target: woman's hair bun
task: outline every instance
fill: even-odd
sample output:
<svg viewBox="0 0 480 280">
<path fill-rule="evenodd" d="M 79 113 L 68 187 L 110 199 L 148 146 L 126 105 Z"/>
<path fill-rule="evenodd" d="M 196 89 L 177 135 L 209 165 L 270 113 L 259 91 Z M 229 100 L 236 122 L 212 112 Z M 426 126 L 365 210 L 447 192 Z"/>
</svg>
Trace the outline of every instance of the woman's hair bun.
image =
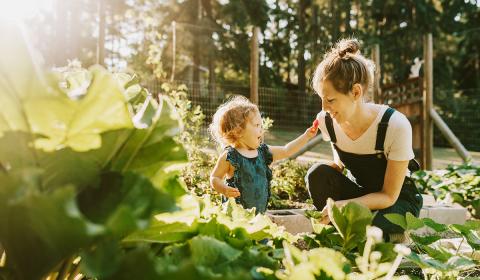
<svg viewBox="0 0 480 280">
<path fill-rule="evenodd" d="M 334 48 L 340 58 L 348 58 L 347 54 L 350 54 L 355 55 L 360 49 L 360 44 L 358 40 L 356 39 L 343 39 L 338 42 L 337 43 Z"/>
</svg>

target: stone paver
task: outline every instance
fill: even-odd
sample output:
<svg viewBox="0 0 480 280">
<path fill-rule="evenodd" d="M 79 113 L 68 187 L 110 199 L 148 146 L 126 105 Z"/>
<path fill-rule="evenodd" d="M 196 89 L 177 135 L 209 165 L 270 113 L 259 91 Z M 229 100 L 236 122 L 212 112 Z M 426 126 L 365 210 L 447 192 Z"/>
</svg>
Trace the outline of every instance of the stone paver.
<svg viewBox="0 0 480 280">
<path fill-rule="evenodd" d="M 445 224 L 464 224 L 468 218 L 468 213 L 467 209 L 457 204 L 453 205 L 443 205 L 436 202 L 432 195 L 423 195 L 424 205 L 420 213 L 420 218 L 430 218 L 438 223 Z M 305 232 L 312 232 L 313 230 L 311 222 L 304 214 L 304 209 L 286 209 L 284 210 L 268 210 L 267 214 L 277 225 L 284 226 L 286 231 L 295 234 Z M 425 227 L 416 233 L 419 234 L 430 232 Z"/>
</svg>

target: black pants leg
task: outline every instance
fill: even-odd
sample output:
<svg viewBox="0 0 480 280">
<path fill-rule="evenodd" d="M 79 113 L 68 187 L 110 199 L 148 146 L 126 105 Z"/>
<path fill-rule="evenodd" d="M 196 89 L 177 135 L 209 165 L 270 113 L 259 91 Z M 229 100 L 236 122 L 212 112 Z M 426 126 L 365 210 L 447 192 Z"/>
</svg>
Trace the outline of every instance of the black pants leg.
<svg viewBox="0 0 480 280">
<path fill-rule="evenodd" d="M 306 176 L 306 183 L 311 197 L 316 208 L 320 211 L 325 207 L 327 198 L 331 198 L 336 201 L 337 200 L 349 199 L 359 197 L 368 193 L 341 173 L 328 165 L 323 164 L 319 164 L 311 167 Z M 384 233 L 384 237 L 388 239 L 388 234 L 395 233 L 399 233 L 404 232 L 402 228 L 388 221 L 383 215 L 393 213 L 397 213 L 404 216 L 408 212 L 412 213 L 414 216 L 418 217 L 422 204 L 422 198 L 416 189 L 415 185 L 411 179 L 406 179 L 401 193 L 395 204 L 388 208 L 379 210 L 375 216 L 372 225 L 376 226 L 382 229 Z"/>
<path fill-rule="evenodd" d="M 337 170 L 330 166 L 325 164 L 318 164 L 311 167 L 307 173 L 306 178 L 306 184 L 311 197 L 316 208 L 320 211 L 325 207 L 327 198 L 331 198 L 336 201 L 339 200 L 355 198 L 366 194 L 365 191 Z"/>
<path fill-rule="evenodd" d="M 405 216 L 408 211 L 417 218 L 423 205 L 423 199 L 421 195 L 416 188 L 414 181 L 410 178 L 406 178 L 404 183 L 402 187 L 402 190 L 395 204 L 389 207 L 384 209 L 378 210 L 372 224 L 380 228 L 384 231 L 384 234 L 398 233 L 402 233 L 403 229 L 399 226 L 391 223 L 383 216 L 391 213 L 401 214 L 399 215 Z"/>
</svg>

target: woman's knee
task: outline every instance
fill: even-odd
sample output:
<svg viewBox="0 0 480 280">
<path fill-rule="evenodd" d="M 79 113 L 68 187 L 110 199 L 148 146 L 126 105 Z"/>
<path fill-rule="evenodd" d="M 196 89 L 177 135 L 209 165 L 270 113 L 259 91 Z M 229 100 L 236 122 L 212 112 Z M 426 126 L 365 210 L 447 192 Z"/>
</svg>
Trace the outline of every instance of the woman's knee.
<svg viewBox="0 0 480 280">
<path fill-rule="evenodd" d="M 338 172 L 337 170 L 328 164 L 316 164 L 311 167 L 307 172 L 307 174 L 305 178 L 306 182 L 309 187 L 312 185 L 316 185 L 319 183 L 323 183 L 327 181 L 333 175 Z"/>
<path fill-rule="evenodd" d="M 326 202 L 327 197 L 333 196 L 330 185 L 333 181 L 331 176 L 335 176 L 335 172 L 339 173 L 335 169 L 328 165 L 324 164 L 318 164 L 311 167 L 307 173 L 306 177 L 305 177 L 307 188 L 311 198 L 313 199 L 314 205 L 318 208 L 322 208 Z"/>
</svg>

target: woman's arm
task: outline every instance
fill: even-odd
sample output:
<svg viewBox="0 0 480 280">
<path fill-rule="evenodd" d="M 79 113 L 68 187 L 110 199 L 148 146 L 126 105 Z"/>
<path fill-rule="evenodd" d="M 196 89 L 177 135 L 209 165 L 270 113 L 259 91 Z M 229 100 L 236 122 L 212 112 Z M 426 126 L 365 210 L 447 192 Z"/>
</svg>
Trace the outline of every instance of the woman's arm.
<svg viewBox="0 0 480 280">
<path fill-rule="evenodd" d="M 294 140 L 290 142 L 284 146 L 269 146 L 270 151 L 273 156 L 273 161 L 275 161 L 290 157 L 300 150 L 301 148 L 307 144 L 310 139 L 314 137 L 317 133 L 318 129 L 313 126 L 308 128 L 305 132 Z"/>
<path fill-rule="evenodd" d="M 338 206 L 342 206 L 346 204 L 351 201 L 355 201 L 356 202 L 364 205 L 370 209 L 373 210 L 388 208 L 394 204 L 398 198 L 404 181 L 408 166 L 408 161 L 403 161 L 387 160 L 387 166 L 386 171 L 384 179 L 384 184 L 382 190 L 379 192 L 371 193 L 357 198 L 345 200 L 337 201 L 336 204 Z"/>
<path fill-rule="evenodd" d="M 210 183 L 213 188 L 218 192 L 228 197 L 237 197 L 241 195 L 238 189 L 227 186 L 224 182 L 224 178 L 229 172 L 229 170 L 235 168 L 226 160 L 227 154 L 225 151 L 218 159 L 216 164 L 210 176 Z"/>
</svg>

